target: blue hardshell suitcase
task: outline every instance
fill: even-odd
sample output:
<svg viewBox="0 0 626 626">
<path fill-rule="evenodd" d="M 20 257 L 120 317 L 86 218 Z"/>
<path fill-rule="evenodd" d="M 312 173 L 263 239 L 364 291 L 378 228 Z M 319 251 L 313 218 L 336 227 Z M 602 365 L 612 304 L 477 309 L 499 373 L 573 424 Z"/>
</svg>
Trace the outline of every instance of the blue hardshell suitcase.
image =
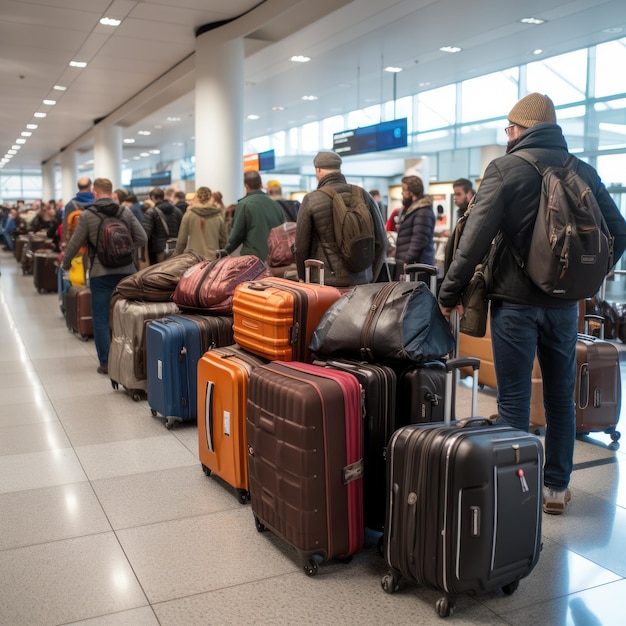
<svg viewBox="0 0 626 626">
<path fill-rule="evenodd" d="M 166 427 L 170 428 L 176 421 L 197 420 L 197 364 L 201 357 L 209 348 L 229 345 L 233 343 L 232 316 L 208 316 L 185 314 L 168 316 L 151 321 L 146 330 L 148 401 L 153 415 L 162 414 L 166 419 Z"/>
</svg>

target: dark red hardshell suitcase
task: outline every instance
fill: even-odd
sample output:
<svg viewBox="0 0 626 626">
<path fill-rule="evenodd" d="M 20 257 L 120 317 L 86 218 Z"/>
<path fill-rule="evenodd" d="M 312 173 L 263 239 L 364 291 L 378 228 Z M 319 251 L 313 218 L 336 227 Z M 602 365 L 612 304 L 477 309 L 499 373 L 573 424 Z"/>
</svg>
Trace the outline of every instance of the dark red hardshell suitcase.
<svg viewBox="0 0 626 626">
<path fill-rule="evenodd" d="M 91 306 L 91 292 L 88 287 L 70 286 L 65 297 L 66 317 L 66 324 L 69 330 L 79 335 L 82 339 L 86 340 L 93 336 L 93 328 Z"/>
<path fill-rule="evenodd" d="M 595 431 L 604 431 L 616 442 L 620 437 L 620 433 L 616 430 L 621 408 L 621 379 L 618 349 L 611 343 L 586 334 L 579 334 L 576 349 L 577 366 L 575 399 L 576 403 L 576 429 L 578 434 L 584 434 Z"/>
<path fill-rule="evenodd" d="M 37 291 L 41 293 L 48 292 L 56 292 L 58 288 L 57 273 L 57 267 L 56 262 L 58 257 L 58 253 L 52 250 L 38 250 L 34 252 L 33 269 L 34 286 Z"/>
<path fill-rule="evenodd" d="M 318 571 L 318 562 L 350 556 L 362 548 L 364 537 L 363 504 L 363 448 L 361 388 L 356 378 L 349 373 L 303 363 L 277 361 L 256 367 L 251 373 L 248 390 L 247 429 L 249 488 L 257 530 L 262 531 L 267 527 L 296 548 L 306 574 L 313 575 Z"/>
<path fill-rule="evenodd" d="M 517 589 L 519 580 L 531 572 L 538 560 L 541 547 L 541 533 L 543 473 L 543 448 L 540 439 L 526 432 L 478 418 L 468 420 L 464 428 L 459 422 L 414 424 L 399 428 L 393 435 L 387 450 L 387 503 L 383 547 L 389 570 L 382 580 L 383 589 L 390 593 L 395 592 L 401 577 L 444 593 L 437 603 L 437 611 L 442 618 L 450 614 L 456 594 L 476 594 L 501 589 L 508 595 Z M 447 363 L 447 397 L 451 397 L 454 376 L 453 367 L 460 366 L 470 359 L 456 359 Z"/>
</svg>

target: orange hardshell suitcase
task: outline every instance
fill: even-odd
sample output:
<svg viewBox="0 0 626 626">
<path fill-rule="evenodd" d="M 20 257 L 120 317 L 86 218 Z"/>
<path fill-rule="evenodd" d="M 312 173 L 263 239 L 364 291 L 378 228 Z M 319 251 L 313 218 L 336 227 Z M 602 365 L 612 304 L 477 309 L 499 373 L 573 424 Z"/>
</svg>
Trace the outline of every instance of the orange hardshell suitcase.
<svg viewBox="0 0 626 626">
<path fill-rule="evenodd" d="M 338 288 L 309 283 L 296 282 L 282 278 L 269 278 L 264 280 L 241 283 L 235 290 L 233 305 L 233 325 L 235 342 L 253 354 L 272 360 L 311 362 L 312 358 L 308 348 L 312 334 L 326 310 L 343 294 Z"/>
<path fill-rule="evenodd" d="M 205 352 L 198 362 L 197 371 L 198 380 L 197 415 L 199 450 L 199 458 L 204 472 L 208 476 L 214 473 L 236 489 L 239 501 L 243 504 L 249 502 L 249 484 L 246 439 L 246 424 L 248 385 L 250 374 L 253 368 L 268 361 L 247 353 L 236 345 L 215 348 Z"/>
</svg>

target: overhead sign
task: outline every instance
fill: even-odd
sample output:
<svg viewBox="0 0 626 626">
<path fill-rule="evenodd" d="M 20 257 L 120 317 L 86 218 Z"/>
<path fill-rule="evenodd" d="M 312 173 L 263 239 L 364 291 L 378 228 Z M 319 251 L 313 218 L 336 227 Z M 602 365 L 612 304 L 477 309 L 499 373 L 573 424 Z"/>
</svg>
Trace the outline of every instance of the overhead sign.
<svg viewBox="0 0 626 626">
<path fill-rule="evenodd" d="M 244 156 L 244 173 L 250 171 L 265 171 L 275 169 L 275 153 L 274 149 L 260 153 L 255 153 Z"/>
<path fill-rule="evenodd" d="M 165 172 L 157 173 L 147 177 L 131 179 L 130 184 L 131 187 L 158 187 L 171 184 L 171 174 L 170 170 Z"/>
<path fill-rule="evenodd" d="M 408 146 L 407 118 L 402 118 L 365 127 L 338 132 L 333 135 L 333 150 L 340 155 L 345 156 L 387 150 Z"/>
</svg>

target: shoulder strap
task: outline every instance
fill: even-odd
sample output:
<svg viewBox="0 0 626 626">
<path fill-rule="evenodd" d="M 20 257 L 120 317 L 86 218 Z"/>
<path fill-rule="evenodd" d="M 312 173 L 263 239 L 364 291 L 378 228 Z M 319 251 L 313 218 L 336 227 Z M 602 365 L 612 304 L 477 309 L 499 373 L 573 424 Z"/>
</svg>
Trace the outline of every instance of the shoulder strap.
<svg viewBox="0 0 626 626">
<path fill-rule="evenodd" d="M 167 225 L 163 215 L 161 211 L 155 206 L 154 209 L 158 215 L 160 219 L 167 236 L 168 237 L 170 236 L 169 229 Z"/>
<path fill-rule="evenodd" d="M 337 194 L 336 190 L 332 187 L 327 185 L 324 186 L 319 188 L 319 191 L 321 191 L 330 198 L 333 199 Z"/>
</svg>

